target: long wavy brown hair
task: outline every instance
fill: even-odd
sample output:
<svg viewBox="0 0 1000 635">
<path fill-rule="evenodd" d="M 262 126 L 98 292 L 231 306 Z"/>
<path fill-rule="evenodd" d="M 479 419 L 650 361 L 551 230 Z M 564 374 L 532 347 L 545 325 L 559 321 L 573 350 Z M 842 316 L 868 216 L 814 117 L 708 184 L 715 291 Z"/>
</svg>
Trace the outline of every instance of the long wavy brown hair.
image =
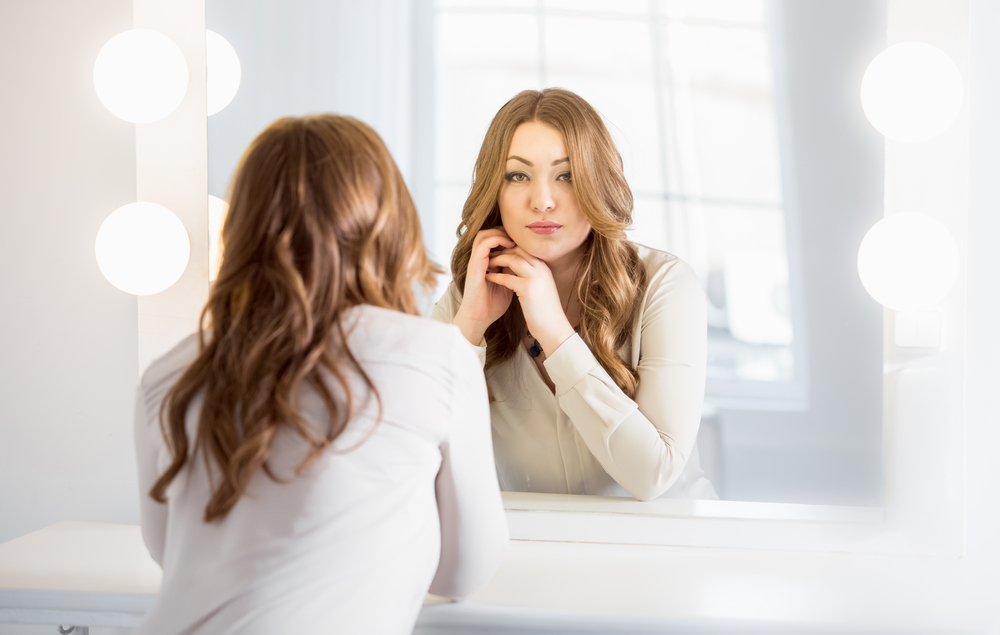
<svg viewBox="0 0 1000 635">
<path fill-rule="evenodd" d="M 222 230 L 222 263 L 199 323 L 199 354 L 169 391 L 160 409 L 160 424 L 173 461 L 151 489 L 151 498 L 165 503 L 167 488 L 192 456 L 202 452 L 210 476 L 218 470 L 204 517 L 206 522 L 222 520 L 244 492 L 252 476 L 260 469 L 274 479 L 267 462 L 276 433 L 286 426 L 306 439 L 311 449 L 298 468 L 298 473 L 319 458 L 350 422 L 354 407 L 348 380 L 352 373 L 359 375 L 377 400 L 378 392 L 346 344 L 344 310 L 356 305 L 367 304 L 418 315 L 413 285 L 420 282 L 429 292 L 440 269 L 430 261 L 423 246 L 418 214 L 397 167 L 379 136 L 367 125 L 350 117 L 327 114 L 276 120 L 253 141 L 241 159 L 230 188 L 230 209 Z M 329 410 L 329 428 L 323 432 L 296 413 L 295 391 L 304 382 L 316 390 Z M 185 428 L 186 411 L 193 398 L 203 390 L 205 395 L 192 450 Z M 336 401 L 323 375 L 335 379 L 346 396 Z"/>
<path fill-rule="evenodd" d="M 633 324 L 646 288 L 646 273 L 635 246 L 627 240 L 625 231 L 631 224 L 633 196 L 624 176 L 622 159 L 599 113 L 581 97 L 567 90 L 551 88 L 540 91 L 528 90 L 521 92 L 503 106 L 491 122 L 476 162 L 471 191 L 464 205 L 451 265 L 453 276 L 459 290 L 464 289 L 468 263 L 476 234 L 482 229 L 502 225 L 498 200 L 509 149 L 516 129 L 523 123 L 539 122 L 552 126 L 562 134 L 570 162 L 574 192 L 578 204 L 592 226 L 579 269 L 576 293 L 582 307 L 579 333 L 616 384 L 629 396 L 634 396 L 638 383 L 638 373 L 621 357 L 620 350 L 631 339 Z M 487 354 L 485 368 L 486 373 L 514 356 L 527 327 L 516 294 L 507 312 L 486 330 Z"/>
</svg>

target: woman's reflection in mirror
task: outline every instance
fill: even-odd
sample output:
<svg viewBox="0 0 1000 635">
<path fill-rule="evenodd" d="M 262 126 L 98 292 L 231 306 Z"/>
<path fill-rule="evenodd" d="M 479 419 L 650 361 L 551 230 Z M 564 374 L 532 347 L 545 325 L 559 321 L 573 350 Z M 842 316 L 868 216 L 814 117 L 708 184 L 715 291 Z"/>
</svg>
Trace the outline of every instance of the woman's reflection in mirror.
<svg viewBox="0 0 1000 635">
<path fill-rule="evenodd" d="M 347 633 L 410 633 L 427 590 L 453 599 L 467 594 L 487 581 L 506 551 L 507 529 L 492 457 L 487 390 L 477 358 L 456 329 L 419 317 L 412 283 L 432 284 L 435 268 L 424 251 L 417 213 L 397 168 L 381 139 L 370 127 L 350 117 L 319 115 L 277 120 L 252 141 L 235 173 L 224 227 L 221 268 L 203 313 L 201 329 L 152 364 L 143 378 L 138 400 L 135 435 L 140 479 L 142 532 L 151 554 L 164 568 L 163 585 L 141 629 L 144 634 L 194 632 L 284 633 L 329 630 Z"/>
<path fill-rule="evenodd" d="M 458 242 L 452 257 L 453 282 L 434 310 L 434 318 L 457 325 L 477 351 L 489 385 L 494 449 L 501 489 L 513 491 L 632 496 L 642 501 L 657 498 L 718 498 L 699 466 L 696 443 L 704 393 L 706 358 L 706 307 L 702 286 L 690 267 L 673 255 L 628 242 L 625 232 L 632 222 L 633 196 L 624 176 L 621 157 L 599 113 L 572 91 L 553 89 L 521 92 L 503 106 L 491 122 L 476 162 L 472 189 L 463 209 Z"/>
</svg>

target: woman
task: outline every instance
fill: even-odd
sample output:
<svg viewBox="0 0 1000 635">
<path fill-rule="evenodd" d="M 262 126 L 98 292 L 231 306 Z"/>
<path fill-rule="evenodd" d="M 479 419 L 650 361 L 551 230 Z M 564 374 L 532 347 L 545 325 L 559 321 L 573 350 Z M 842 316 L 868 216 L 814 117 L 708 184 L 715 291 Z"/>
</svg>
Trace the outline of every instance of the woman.
<svg viewBox="0 0 1000 635">
<path fill-rule="evenodd" d="M 523 91 L 501 108 L 489 127 L 475 166 L 474 184 L 464 208 L 452 265 L 454 282 L 435 308 L 435 318 L 457 325 L 470 343 L 477 347 L 490 390 L 494 450 L 502 490 L 604 495 L 631 495 L 642 501 L 658 497 L 717 498 L 698 464 L 695 444 L 704 392 L 706 356 L 705 300 L 698 280 L 689 266 L 670 254 L 631 244 L 624 233 L 631 221 L 632 195 L 623 175 L 622 160 L 599 114 L 584 100 L 568 90 Z"/>
<path fill-rule="evenodd" d="M 431 285 L 435 268 L 424 253 L 417 213 L 394 162 L 375 131 L 350 117 L 321 115 L 277 120 L 253 140 L 233 178 L 230 210 L 222 232 L 223 260 L 202 317 L 202 328 L 151 365 L 140 384 L 135 431 L 141 489 L 142 533 L 151 555 L 165 569 L 162 588 L 143 625 L 142 633 L 410 633 L 426 591 L 457 599 L 487 581 L 506 549 L 507 531 L 492 459 L 486 389 L 479 364 L 457 329 L 419 318 L 412 283 Z"/>
</svg>

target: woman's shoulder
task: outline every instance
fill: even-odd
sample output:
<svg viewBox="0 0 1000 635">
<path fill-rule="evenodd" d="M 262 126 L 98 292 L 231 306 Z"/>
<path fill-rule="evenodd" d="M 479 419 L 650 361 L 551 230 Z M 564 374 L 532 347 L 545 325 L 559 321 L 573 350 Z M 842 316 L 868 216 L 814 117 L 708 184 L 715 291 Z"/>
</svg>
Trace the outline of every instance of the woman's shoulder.
<svg viewBox="0 0 1000 635">
<path fill-rule="evenodd" d="M 393 382 L 407 384 L 407 390 L 419 390 L 428 397 L 438 389 L 451 393 L 457 389 L 468 375 L 482 376 L 481 364 L 456 326 L 422 317 L 367 305 L 356 307 L 353 316 L 346 316 L 345 331 L 349 330 L 348 343 L 352 354 L 373 379 L 392 377 Z"/>
<path fill-rule="evenodd" d="M 636 247 L 640 259 L 645 265 L 647 276 L 647 283 L 650 288 L 668 283 L 682 283 L 695 284 L 700 288 L 700 282 L 693 268 L 686 262 L 674 254 L 636 243 L 631 243 Z"/>
<path fill-rule="evenodd" d="M 154 360 L 142 374 L 141 383 L 142 388 L 147 394 L 165 386 L 167 390 L 174 382 L 179 374 L 185 370 L 197 358 L 199 351 L 199 338 L 197 333 L 192 333 L 184 338 L 167 352 Z"/>
<path fill-rule="evenodd" d="M 435 303 L 432 314 L 432 318 L 436 321 L 450 323 L 461 305 L 462 295 L 455 281 L 453 279 L 448 285 L 444 292 Z"/>
<path fill-rule="evenodd" d="M 428 364 L 434 362 L 450 364 L 456 348 L 461 349 L 465 341 L 457 327 L 444 322 L 369 305 L 363 305 L 357 308 L 356 319 L 350 320 L 352 351 L 358 358 L 381 359 L 391 362 Z"/>
</svg>

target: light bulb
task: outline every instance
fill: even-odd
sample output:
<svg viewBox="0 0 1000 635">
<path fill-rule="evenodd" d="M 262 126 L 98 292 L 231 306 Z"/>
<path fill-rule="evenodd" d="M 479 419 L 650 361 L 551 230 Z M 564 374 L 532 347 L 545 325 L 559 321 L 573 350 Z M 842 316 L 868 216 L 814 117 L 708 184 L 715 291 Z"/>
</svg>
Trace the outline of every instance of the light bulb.
<svg viewBox="0 0 1000 635">
<path fill-rule="evenodd" d="M 117 35 L 107 42 L 98 55 L 94 65 L 94 85 L 101 102 L 116 116 L 133 123 L 149 123 L 162 119 L 174 111 L 184 98 L 189 80 L 187 63 L 181 51 L 174 42 L 160 32 L 144 29 L 134 29 Z"/>
<path fill-rule="evenodd" d="M 961 73 L 951 58 L 937 47 L 921 42 L 904 42 L 885 49 L 868 66 L 861 83 L 861 100 L 864 111 L 872 125 L 889 139 L 906 142 L 920 142 L 933 138 L 948 129 L 960 112 L 964 91 Z"/>
<path fill-rule="evenodd" d="M 874 225 L 862 240 L 858 255 L 858 270 L 863 285 L 870 295 L 885 307 L 899 311 L 912 311 L 929 309 L 945 298 L 955 283 L 959 270 L 959 253 L 954 238 L 942 223 L 924 214 L 905 212 L 890 215 Z"/>
<path fill-rule="evenodd" d="M 232 101 L 238 90 L 241 78 L 241 69 L 238 57 L 235 50 L 226 39 L 211 30 L 206 30 L 207 93 L 207 114 L 212 115 L 222 110 Z"/>
<path fill-rule="evenodd" d="M 155 294 L 169 287 L 178 280 L 186 268 L 190 252 L 190 239 L 182 221 L 167 208 L 150 202 L 136 202 L 124 206 L 111 213 L 101 226 L 96 239 L 95 248 L 98 264 L 105 277 L 116 287 L 128 293 L 139 295 Z"/>
<path fill-rule="evenodd" d="M 214 281 L 217 277 L 218 272 L 221 261 L 221 230 L 228 212 L 228 203 L 217 197 L 209 195 L 208 210 L 209 250 L 209 277 L 210 281 Z"/>
</svg>

